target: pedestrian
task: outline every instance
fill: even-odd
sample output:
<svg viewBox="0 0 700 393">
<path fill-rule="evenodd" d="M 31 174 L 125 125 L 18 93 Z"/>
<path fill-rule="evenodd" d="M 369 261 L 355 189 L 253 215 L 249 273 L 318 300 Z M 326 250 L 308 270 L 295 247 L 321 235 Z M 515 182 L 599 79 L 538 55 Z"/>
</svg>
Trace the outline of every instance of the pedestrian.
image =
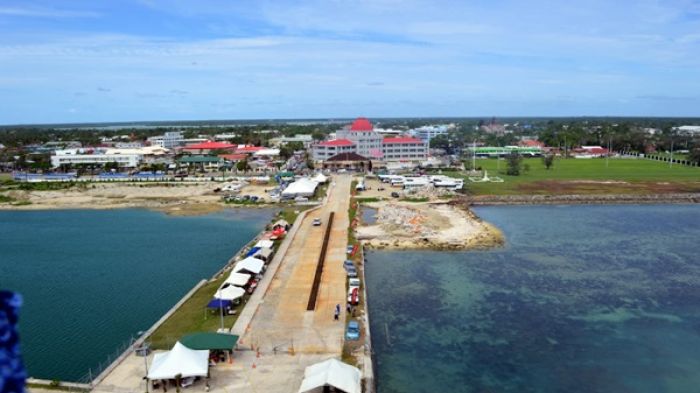
<svg viewBox="0 0 700 393">
<path fill-rule="evenodd" d="M 348 313 L 350 313 L 352 309 L 352 306 L 350 302 L 348 302 L 346 308 Z"/>
<path fill-rule="evenodd" d="M 340 308 L 340 306 L 341 305 L 337 304 L 335 309 L 334 316 L 334 320 L 339 320 Z"/>
</svg>

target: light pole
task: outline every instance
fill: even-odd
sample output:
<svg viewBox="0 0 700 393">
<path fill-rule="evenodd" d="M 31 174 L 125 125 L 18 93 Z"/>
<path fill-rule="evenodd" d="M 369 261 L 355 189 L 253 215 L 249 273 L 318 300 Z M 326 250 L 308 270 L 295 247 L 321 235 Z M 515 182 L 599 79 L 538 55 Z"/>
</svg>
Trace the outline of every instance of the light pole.
<svg viewBox="0 0 700 393">
<path fill-rule="evenodd" d="M 144 377 L 146 388 L 146 393 L 150 392 L 149 391 L 148 368 L 148 364 L 147 360 L 148 356 L 148 351 L 145 347 L 145 338 L 144 340 L 141 344 L 141 348 L 134 348 L 138 355 L 138 351 L 141 350 L 144 359 L 145 373 L 145 377 Z M 145 333 L 144 331 L 140 331 L 136 333 L 140 338 Z"/>
</svg>

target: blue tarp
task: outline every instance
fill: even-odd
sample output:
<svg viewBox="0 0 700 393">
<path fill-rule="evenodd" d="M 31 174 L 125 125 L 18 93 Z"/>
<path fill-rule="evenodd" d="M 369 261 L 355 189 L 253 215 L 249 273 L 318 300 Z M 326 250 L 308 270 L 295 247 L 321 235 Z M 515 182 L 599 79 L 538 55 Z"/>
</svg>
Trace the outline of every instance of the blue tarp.
<svg viewBox="0 0 700 393">
<path fill-rule="evenodd" d="M 231 300 L 213 299 L 208 303 L 207 308 L 208 308 L 212 309 L 227 308 L 231 306 L 232 302 Z"/>
<path fill-rule="evenodd" d="M 261 249 L 259 248 L 261 247 L 253 247 L 246 255 L 246 257 L 248 257 L 252 256 Z"/>
</svg>

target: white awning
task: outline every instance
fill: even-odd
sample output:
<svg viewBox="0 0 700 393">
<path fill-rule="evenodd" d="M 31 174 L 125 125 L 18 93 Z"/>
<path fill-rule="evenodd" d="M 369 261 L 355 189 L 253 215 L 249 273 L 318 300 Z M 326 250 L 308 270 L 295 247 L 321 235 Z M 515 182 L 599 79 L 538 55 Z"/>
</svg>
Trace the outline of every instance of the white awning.
<svg viewBox="0 0 700 393">
<path fill-rule="evenodd" d="M 252 257 L 248 257 L 236 263 L 233 269 L 233 272 L 248 272 L 252 274 L 258 274 L 263 271 L 264 263 L 262 260 Z"/>
<path fill-rule="evenodd" d="M 152 380 L 163 379 L 174 379 L 178 374 L 182 377 L 193 377 L 197 376 L 204 377 L 208 375 L 208 364 L 209 350 L 193 350 L 186 347 L 178 341 L 171 350 L 167 352 L 154 354 L 153 360 L 148 371 L 148 379 Z"/>
<path fill-rule="evenodd" d="M 257 242 L 254 247 L 265 248 L 273 248 L 274 244 L 274 241 L 270 240 L 261 240 Z"/>
<path fill-rule="evenodd" d="M 259 257 L 267 261 L 272 254 L 273 252 L 273 250 L 269 248 L 261 248 L 261 249 L 257 251 L 254 255 L 255 258 Z"/>
<path fill-rule="evenodd" d="M 250 275 L 248 274 L 233 272 L 231 272 L 229 276 L 224 282 L 232 285 L 241 287 L 246 285 L 250 280 Z"/>
<path fill-rule="evenodd" d="M 214 294 L 214 298 L 224 300 L 229 300 L 233 301 L 241 297 L 245 294 L 245 289 L 232 285 L 231 285 L 219 290 Z"/>
<path fill-rule="evenodd" d="M 330 386 L 347 393 L 361 393 L 361 370 L 335 359 L 329 359 L 325 361 L 310 366 L 305 369 L 305 377 L 298 392 L 302 393 L 315 391 L 321 389 L 325 386 Z"/>
</svg>

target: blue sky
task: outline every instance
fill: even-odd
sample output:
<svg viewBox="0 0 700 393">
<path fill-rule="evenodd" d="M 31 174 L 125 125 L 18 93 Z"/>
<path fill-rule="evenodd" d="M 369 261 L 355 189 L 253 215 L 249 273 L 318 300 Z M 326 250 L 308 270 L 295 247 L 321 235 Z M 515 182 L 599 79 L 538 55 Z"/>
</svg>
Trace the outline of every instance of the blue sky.
<svg viewBox="0 0 700 393">
<path fill-rule="evenodd" d="M 77 0 L 23 1 L 0 0 L 0 124 L 148 120 L 423 116 L 567 116 L 571 115 L 700 116 L 700 1 L 506 1 L 321 0 L 313 1 L 157 0 L 81 1 Z"/>
</svg>

